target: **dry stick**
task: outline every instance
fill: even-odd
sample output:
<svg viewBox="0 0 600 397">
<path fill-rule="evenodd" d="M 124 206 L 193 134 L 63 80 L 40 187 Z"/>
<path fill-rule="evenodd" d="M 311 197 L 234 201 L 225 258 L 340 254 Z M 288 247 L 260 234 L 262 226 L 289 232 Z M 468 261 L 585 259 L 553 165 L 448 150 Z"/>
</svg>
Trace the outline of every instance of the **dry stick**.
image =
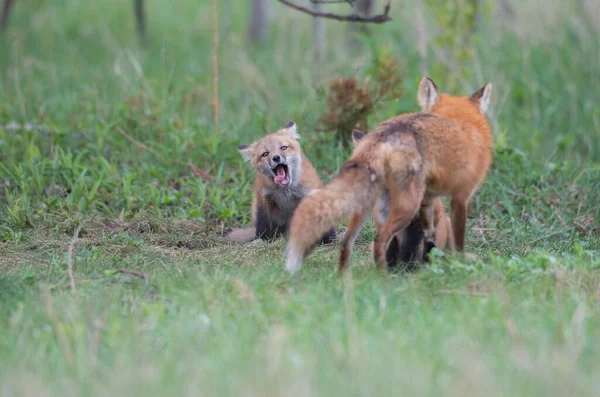
<svg viewBox="0 0 600 397">
<path fill-rule="evenodd" d="M 144 283 L 147 287 L 149 284 L 149 279 L 148 275 L 144 272 L 129 269 L 121 268 L 115 272 L 115 274 L 122 273 L 129 274 L 135 276 L 144 280 Z"/>
<path fill-rule="evenodd" d="M 207 179 L 213 180 L 215 178 L 213 176 L 195 166 L 190 160 L 186 163 L 175 159 L 171 159 L 167 160 L 160 153 L 143 143 L 137 140 L 128 134 L 121 128 L 117 127 L 116 129 L 122 136 L 135 145 L 151 153 L 155 156 L 162 161 L 169 162 L 189 167 L 193 172 L 196 176 L 201 177 Z"/>
<path fill-rule="evenodd" d="M 119 127 L 117 127 L 117 131 L 124 137 L 129 141 L 134 144 L 145 150 L 146 150 L 153 154 L 161 160 L 165 160 L 163 156 L 159 153 L 153 149 L 141 142 L 136 140 L 136 139 L 129 135 L 122 129 Z M 178 162 L 178 160 L 174 160 L 172 161 Z"/>
<path fill-rule="evenodd" d="M 474 297 L 488 297 L 489 295 L 487 292 L 473 291 L 449 290 L 443 289 L 445 290 L 441 290 L 435 291 L 435 294 L 444 295 L 460 295 Z"/>
<path fill-rule="evenodd" d="M 215 133 L 219 133 L 219 127 L 218 123 L 219 117 L 218 81 L 218 21 L 217 4 L 217 0 L 212 0 L 212 25 L 213 45 L 212 57 L 213 77 L 213 121 L 215 128 Z"/>
<path fill-rule="evenodd" d="M 341 21 L 368 23 L 383 23 L 392 19 L 389 16 L 390 4 L 391 0 L 386 0 L 383 14 L 376 15 L 372 17 L 364 17 L 356 14 L 348 15 L 344 15 L 322 12 L 317 12 L 299 5 L 287 0 L 277 0 L 281 3 L 301 12 L 305 13 L 314 17 L 319 17 Z"/>
<path fill-rule="evenodd" d="M 68 265 L 68 273 L 70 280 L 71 293 L 74 294 L 76 293 L 75 279 L 73 273 L 73 253 L 75 242 L 77 241 L 80 231 L 82 227 L 83 223 L 80 223 L 76 229 L 70 242 L 68 249 L 68 259 L 67 257 Z"/>
</svg>

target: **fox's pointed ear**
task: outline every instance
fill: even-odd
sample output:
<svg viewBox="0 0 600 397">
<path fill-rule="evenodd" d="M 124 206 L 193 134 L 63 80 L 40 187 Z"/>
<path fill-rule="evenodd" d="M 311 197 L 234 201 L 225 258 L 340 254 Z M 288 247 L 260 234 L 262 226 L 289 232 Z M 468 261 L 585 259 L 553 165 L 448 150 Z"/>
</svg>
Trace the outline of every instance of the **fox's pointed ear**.
<svg viewBox="0 0 600 397">
<path fill-rule="evenodd" d="M 421 107 L 423 112 L 427 112 L 431 111 L 437 100 L 439 96 L 439 90 L 435 83 L 428 77 L 423 77 L 420 82 L 419 86 L 418 95 L 418 102 Z"/>
<path fill-rule="evenodd" d="M 481 112 L 484 113 L 487 111 L 489 104 L 491 96 L 492 90 L 492 83 L 488 83 L 482 87 L 469 97 L 470 100 L 475 103 L 478 104 Z"/>
<path fill-rule="evenodd" d="M 354 146 L 362 139 L 363 139 L 366 134 L 360 130 L 354 129 L 352 132 L 352 139 Z"/>
<path fill-rule="evenodd" d="M 240 153 L 245 161 L 250 161 L 253 156 L 254 152 L 253 151 L 253 145 L 241 145 L 237 147 L 237 148 Z"/>
<path fill-rule="evenodd" d="M 283 132 L 287 133 L 292 139 L 297 140 L 301 137 L 297 134 L 297 126 L 295 122 L 294 121 L 290 121 L 284 128 Z"/>
</svg>

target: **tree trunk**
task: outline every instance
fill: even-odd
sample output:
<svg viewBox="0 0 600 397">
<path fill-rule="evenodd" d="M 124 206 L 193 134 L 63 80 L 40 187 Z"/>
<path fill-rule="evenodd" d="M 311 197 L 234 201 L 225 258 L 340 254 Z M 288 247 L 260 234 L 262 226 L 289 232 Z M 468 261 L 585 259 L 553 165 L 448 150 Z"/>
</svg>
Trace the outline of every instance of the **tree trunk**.
<svg viewBox="0 0 600 397">
<path fill-rule="evenodd" d="M 270 29 L 270 25 L 269 4 L 270 0 L 252 0 L 249 28 L 249 38 L 252 43 L 263 39 L 268 35 Z"/>
<path fill-rule="evenodd" d="M 359 42 L 357 38 L 357 34 L 363 34 L 368 32 L 368 28 L 367 24 L 361 23 L 351 23 L 349 27 L 349 46 L 351 50 L 355 50 L 359 48 Z M 376 0 L 355 0 L 354 10 L 355 14 L 367 17 L 371 16 L 373 10 L 376 2 Z"/>
<path fill-rule="evenodd" d="M 323 18 L 315 17 L 313 19 L 313 56 L 315 61 L 318 61 L 322 59 L 325 47 L 326 35 L 325 22 Z M 321 12 L 321 4 L 315 3 L 313 6 L 314 12 Z"/>
<path fill-rule="evenodd" d="M 146 35 L 146 20 L 144 6 L 144 0 L 134 0 L 134 7 L 136 19 L 137 29 L 140 41 L 141 41 L 143 45 L 146 41 L 147 36 Z"/>
<path fill-rule="evenodd" d="M 14 4 L 14 0 L 4 0 L 3 9 L 2 8 L 2 13 L 0 16 L 0 31 L 4 30 L 6 28 L 11 11 Z"/>
</svg>

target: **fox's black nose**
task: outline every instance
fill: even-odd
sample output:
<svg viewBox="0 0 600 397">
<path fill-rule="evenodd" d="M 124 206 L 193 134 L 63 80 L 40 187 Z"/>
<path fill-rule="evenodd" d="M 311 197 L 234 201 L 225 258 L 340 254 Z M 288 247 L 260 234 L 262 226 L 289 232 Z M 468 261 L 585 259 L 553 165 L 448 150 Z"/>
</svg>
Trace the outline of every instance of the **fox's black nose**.
<svg viewBox="0 0 600 397">
<path fill-rule="evenodd" d="M 272 157 L 272 161 L 275 163 L 279 163 L 281 160 L 281 159 L 280 155 L 275 155 Z"/>
</svg>

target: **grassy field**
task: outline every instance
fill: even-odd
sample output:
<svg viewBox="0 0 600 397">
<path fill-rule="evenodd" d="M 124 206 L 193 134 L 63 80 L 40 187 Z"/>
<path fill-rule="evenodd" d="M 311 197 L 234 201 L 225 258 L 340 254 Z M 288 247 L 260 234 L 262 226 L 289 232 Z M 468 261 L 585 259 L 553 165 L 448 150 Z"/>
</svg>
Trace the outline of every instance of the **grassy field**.
<svg viewBox="0 0 600 397">
<path fill-rule="evenodd" d="M 416 87 L 423 72 L 417 44 L 420 30 L 412 3 L 392 6 L 393 21 L 373 28 L 357 52 L 347 51 L 347 25 L 328 21 L 328 44 L 321 62 L 312 60 L 311 18 L 275 4 L 273 29 L 267 40 L 250 46 L 246 40 L 248 5 L 220 0 L 219 132 L 212 122 L 211 11 L 210 1 L 148 1 L 149 41 L 144 49 L 138 44 L 129 1 L 38 0 L 18 3 L 8 28 L 0 37 L 0 395 L 138 395 L 355 396 L 411 395 L 426 396 L 594 396 L 600 387 L 600 21 L 599 1 L 514 2 L 513 16 L 488 1 L 468 57 L 448 58 L 436 38 L 435 11 L 423 9 L 429 43 L 426 66 L 441 88 L 452 87 L 456 94 L 467 94 L 490 80 L 494 85 L 491 119 L 495 137 L 494 163 L 487 179 L 470 204 L 467 249 L 480 257 L 471 263 L 437 251 L 430 265 L 417 272 L 383 278 L 375 270 L 367 248 L 375 233 L 369 224 L 360 235 L 352 260 L 352 270 L 342 277 L 335 270 L 338 246 L 316 248 L 297 278 L 283 272 L 283 240 L 239 246 L 228 244 L 221 231 L 249 223 L 253 173 L 235 149 L 296 120 L 305 152 L 327 182 L 350 152 L 332 139 L 333 132 L 315 132 L 315 123 L 325 107 L 320 91 L 332 78 L 355 75 L 365 79 L 372 59 L 385 48 L 404 64 L 404 95 L 400 100 L 381 104 L 369 119 L 371 127 L 392 115 L 417 110 Z M 75 293 L 67 274 L 72 263 Z"/>
</svg>

